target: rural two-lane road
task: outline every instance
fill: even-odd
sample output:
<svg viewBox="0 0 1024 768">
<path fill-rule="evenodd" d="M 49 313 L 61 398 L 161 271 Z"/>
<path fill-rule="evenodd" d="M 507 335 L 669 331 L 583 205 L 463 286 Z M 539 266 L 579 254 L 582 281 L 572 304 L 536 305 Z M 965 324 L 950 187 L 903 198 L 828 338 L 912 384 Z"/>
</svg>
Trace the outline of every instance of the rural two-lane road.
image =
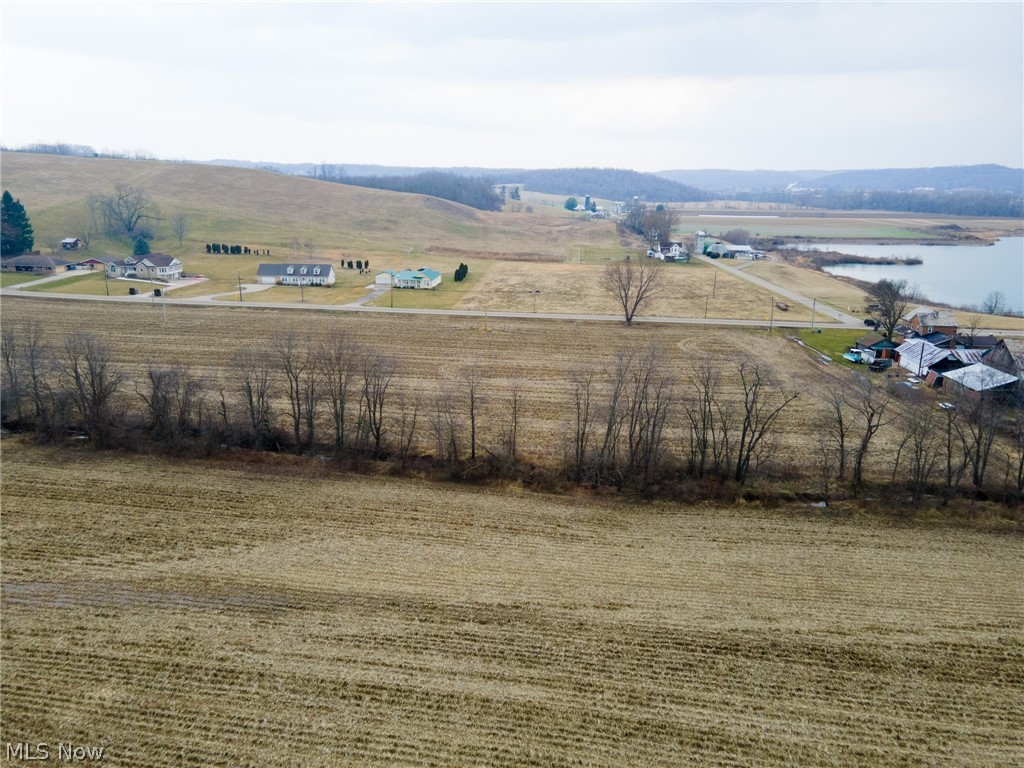
<svg viewBox="0 0 1024 768">
<path fill-rule="evenodd" d="M 245 300 L 241 302 L 218 301 L 212 296 L 229 295 L 221 292 L 208 296 L 156 301 L 150 293 L 134 296 L 102 296 L 50 293 L 40 291 L 24 292 L 20 288 L 62 278 L 68 275 L 59 275 L 0 289 L 0 297 L 19 297 L 69 301 L 89 301 L 143 304 L 172 307 L 183 306 L 231 308 L 249 308 L 364 313 L 387 313 L 494 319 L 504 318 L 623 323 L 622 314 L 611 315 L 572 313 L 546 313 L 476 310 L 398 308 L 365 306 L 361 303 L 365 298 L 344 305 L 294 304 Z M 645 316 L 636 316 L 633 323 L 645 323 L 745 327 L 773 327 L 798 329 L 822 326 L 822 323 L 784 319 L 766 320 Z M 698 255 L 716 267 L 769 291 L 781 298 L 812 307 L 811 299 L 735 268 Z M 828 328 L 864 329 L 861 319 L 819 303 L 814 309 L 832 320 L 823 325 Z M 1018 336 L 1024 333 L 982 329 L 978 332 Z M 253 284 L 244 286 L 251 295 L 267 286 Z"/>
</svg>

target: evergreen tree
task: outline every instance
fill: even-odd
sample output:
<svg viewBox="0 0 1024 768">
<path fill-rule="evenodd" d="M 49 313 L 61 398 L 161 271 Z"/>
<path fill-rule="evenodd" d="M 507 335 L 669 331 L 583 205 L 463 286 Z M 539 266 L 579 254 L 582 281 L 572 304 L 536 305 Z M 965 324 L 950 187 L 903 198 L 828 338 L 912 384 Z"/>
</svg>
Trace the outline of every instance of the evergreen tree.
<svg viewBox="0 0 1024 768">
<path fill-rule="evenodd" d="M 134 242 L 133 251 L 133 255 L 139 256 L 146 255 L 151 253 L 149 242 L 143 237 L 139 235 Z"/>
<path fill-rule="evenodd" d="M 34 244 L 34 233 L 28 216 L 22 204 L 11 196 L 8 190 L 4 190 L 2 197 L 2 216 L 0 216 L 0 229 L 2 233 L 2 255 L 7 256 L 16 254 L 31 250 Z"/>
</svg>

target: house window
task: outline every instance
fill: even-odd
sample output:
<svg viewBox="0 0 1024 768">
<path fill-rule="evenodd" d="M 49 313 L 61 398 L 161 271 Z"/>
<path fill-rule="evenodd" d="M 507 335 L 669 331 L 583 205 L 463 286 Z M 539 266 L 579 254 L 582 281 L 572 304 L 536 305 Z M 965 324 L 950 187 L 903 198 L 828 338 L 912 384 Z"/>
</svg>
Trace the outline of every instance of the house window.
<svg viewBox="0 0 1024 768">
<path fill-rule="evenodd" d="M 288 267 L 287 270 L 287 274 L 290 275 L 294 273 L 294 268 L 292 267 Z"/>
<path fill-rule="evenodd" d="M 302 267 L 300 270 L 300 272 L 303 276 L 304 275 L 307 273 L 307 269 L 306 267 Z"/>
<path fill-rule="evenodd" d="M 313 273 L 315 275 L 319 275 L 320 273 L 320 269 L 321 268 L 318 267 L 314 268 Z"/>
</svg>

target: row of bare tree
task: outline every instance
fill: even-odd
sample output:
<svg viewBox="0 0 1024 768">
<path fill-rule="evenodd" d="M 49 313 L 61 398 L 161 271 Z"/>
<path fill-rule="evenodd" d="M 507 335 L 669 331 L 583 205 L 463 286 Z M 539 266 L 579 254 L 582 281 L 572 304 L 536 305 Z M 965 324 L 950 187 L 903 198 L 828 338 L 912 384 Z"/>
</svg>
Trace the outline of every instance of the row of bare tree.
<svg viewBox="0 0 1024 768">
<path fill-rule="evenodd" d="M 533 463 L 544 451 L 520 445 L 528 394 L 518 382 L 489 379 L 477 364 L 445 372 L 435 385 L 399 387 L 398 380 L 414 378 L 394 357 L 358 343 L 341 332 L 319 337 L 284 333 L 270 349 L 239 351 L 224 374 L 207 377 L 183 365 L 150 365 L 133 377 L 115 363 L 110 347 L 90 334 L 73 334 L 58 345 L 51 345 L 40 323 L 2 328 L 3 424 L 36 431 L 43 440 L 58 440 L 71 433 L 86 434 L 97 448 L 151 444 L 173 452 L 212 452 L 227 444 L 262 450 L 325 451 L 393 460 L 404 468 L 411 459 L 459 469 L 463 475 L 516 474 L 525 453 Z M 930 394 L 874 383 L 863 377 L 833 379 L 825 397 L 800 398 L 816 426 L 807 436 L 804 464 L 779 456 L 780 420 L 798 399 L 798 392 L 784 388 L 768 365 L 746 361 L 732 364 L 708 356 L 678 376 L 657 347 L 620 351 L 605 367 L 571 370 L 564 408 L 560 465 L 567 479 L 577 484 L 647 489 L 673 477 L 742 485 L 776 467 L 813 480 L 827 502 L 840 486 L 860 495 L 865 486 L 869 452 L 882 451 L 873 465 L 891 467 L 885 482 L 906 488 L 914 502 L 928 493 L 999 487 L 1019 497 L 1024 491 L 1024 410 L 992 397 L 955 397 L 953 407 L 939 408 Z M 889 432 L 878 450 L 878 434 Z"/>
</svg>

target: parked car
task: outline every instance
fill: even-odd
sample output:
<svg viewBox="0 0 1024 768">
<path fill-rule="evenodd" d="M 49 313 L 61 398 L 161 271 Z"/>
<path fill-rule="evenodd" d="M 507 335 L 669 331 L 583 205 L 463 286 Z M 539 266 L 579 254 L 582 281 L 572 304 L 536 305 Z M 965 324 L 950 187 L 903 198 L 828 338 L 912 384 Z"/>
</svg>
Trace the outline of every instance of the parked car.
<svg viewBox="0 0 1024 768">
<path fill-rule="evenodd" d="M 870 327 L 876 328 L 878 324 L 877 321 L 871 318 L 863 320 L 864 325 Z"/>
</svg>

